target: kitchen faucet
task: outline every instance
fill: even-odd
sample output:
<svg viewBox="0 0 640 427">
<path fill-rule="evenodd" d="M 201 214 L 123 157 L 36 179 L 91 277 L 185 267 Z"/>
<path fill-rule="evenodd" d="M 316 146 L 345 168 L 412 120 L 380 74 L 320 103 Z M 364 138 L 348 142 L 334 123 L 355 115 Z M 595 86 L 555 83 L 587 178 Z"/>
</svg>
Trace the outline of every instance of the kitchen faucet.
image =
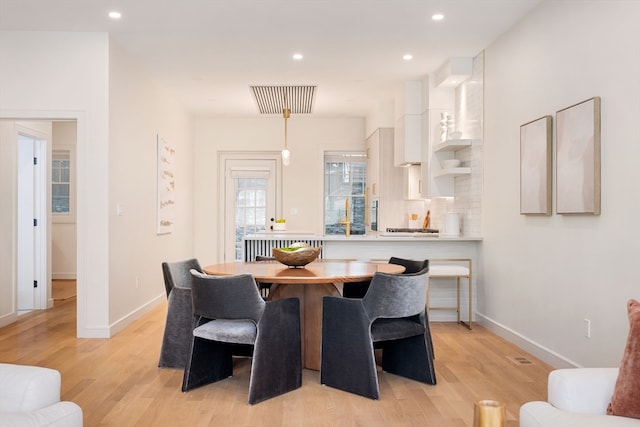
<svg viewBox="0 0 640 427">
<path fill-rule="evenodd" d="M 340 221 L 340 224 L 345 226 L 345 233 L 346 237 L 350 237 L 350 216 L 349 212 L 350 208 L 350 199 L 346 197 L 345 206 L 345 219 Z"/>
</svg>

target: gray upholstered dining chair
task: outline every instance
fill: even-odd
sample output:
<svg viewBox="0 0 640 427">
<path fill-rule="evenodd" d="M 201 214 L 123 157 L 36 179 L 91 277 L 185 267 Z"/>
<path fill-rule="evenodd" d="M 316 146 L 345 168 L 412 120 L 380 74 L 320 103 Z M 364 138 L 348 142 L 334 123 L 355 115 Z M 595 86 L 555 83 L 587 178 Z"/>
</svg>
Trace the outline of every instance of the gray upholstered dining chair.
<svg viewBox="0 0 640 427">
<path fill-rule="evenodd" d="M 421 261 L 396 257 L 391 257 L 387 263 L 392 264 L 401 265 L 405 267 L 405 271 L 401 274 L 412 274 L 420 271 L 429 266 L 429 261 L 425 260 Z M 356 282 L 348 282 L 343 284 L 343 296 L 346 298 L 362 298 L 366 293 L 370 284 L 370 280 L 366 281 Z"/>
<path fill-rule="evenodd" d="M 261 296 L 266 300 L 268 299 L 273 285 L 272 283 L 268 283 L 260 282 L 258 285 L 260 292 Z M 255 260 L 257 262 L 265 262 L 276 261 L 275 257 L 270 256 L 256 255 Z"/>
<path fill-rule="evenodd" d="M 320 377 L 323 384 L 374 399 L 380 398 L 374 348 L 382 348 L 382 370 L 429 384 L 436 385 L 436 378 L 432 350 L 427 338 L 430 334 L 425 308 L 428 279 L 428 268 L 417 273 L 402 275 L 376 273 L 366 294 L 361 300 L 328 296 L 323 299 L 322 349 Z"/>
<path fill-rule="evenodd" d="M 184 369 L 188 353 L 192 328 L 191 277 L 190 270 L 203 271 L 197 259 L 193 258 L 182 261 L 161 263 L 168 302 L 166 319 L 158 367 Z"/>
<path fill-rule="evenodd" d="M 227 378 L 233 374 L 232 356 L 237 346 L 247 346 L 253 349 L 249 387 L 248 404 L 254 404 L 301 387 L 302 374 L 300 323 L 300 304 L 298 298 L 289 298 L 266 302 L 261 298 L 253 276 L 249 274 L 242 274 L 222 276 L 211 276 L 192 270 L 192 300 L 194 319 L 189 355 L 183 378 L 182 392 Z"/>
<path fill-rule="evenodd" d="M 397 257 L 391 257 L 388 262 L 391 264 L 401 265 L 405 267 L 405 271 L 401 274 L 415 274 L 425 269 L 429 269 L 429 259 L 421 260 L 416 260 Z M 430 328 L 427 328 L 426 339 L 431 351 L 432 356 L 435 358 L 435 354 Z M 425 302 L 425 320 L 428 326 L 429 319 L 428 318 L 428 308 Z M 427 286 L 427 300 L 429 290 Z"/>
<path fill-rule="evenodd" d="M 429 259 L 422 260 L 418 260 L 408 259 L 396 257 L 391 257 L 388 262 L 391 264 L 401 265 L 405 267 L 405 271 L 401 274 L 412 274 L 417 273 L 429 267 Z"/>
</svg>

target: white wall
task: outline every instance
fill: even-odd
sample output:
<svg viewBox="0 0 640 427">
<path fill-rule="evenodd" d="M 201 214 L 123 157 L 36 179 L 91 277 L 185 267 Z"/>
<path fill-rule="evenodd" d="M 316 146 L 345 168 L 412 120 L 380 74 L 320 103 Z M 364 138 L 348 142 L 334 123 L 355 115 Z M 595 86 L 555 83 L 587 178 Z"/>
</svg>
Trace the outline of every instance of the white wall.
<svg viewBox="0 0 640 427">
<path fill-rule="evenodd" d="M 218 253 L 219 238 L 217 224 L 220 195 L 218 189 L 217 152 L 222 151 L 280 151 L 284 144 L 284 122 L 281 116 L 266 116 L 258 118 L 197 118 L 195 122 L 195 252 L 203 264 L 222 261 L 222 254 Z M 287 220 L 287 230 L 309 230 L 323 235 L 323 155 L 326 150 L 364 150 L 364 119 L 356 118 L 311 118 L 294 115 L 288 120 L 288 143 L 291 154 L 291 164 L 283 168 L 283 213 Z M 297 208 L 298 215 L 290 215 L 292 208 Z"/>
<path fill-rule="evenodd" d="M 193 175 L 192 124 L 188 115 L 171 96 L 161 89 L 117 47 L 111 47 L 106 33 L 26 32 L 0 32 L 0 118 L 46 119 L 77 119 L 77 222 L 78 336 L 83 337 L 107 337 L 118 331 L 151 306 L 165 298 L 160 263 L 166 259 L 186 258 L 193 255 Z M 156 171 L 156 137 L 159 133 L 176 147 L 177 201 L 176 227 L 173 234 L 160 236 L 155 235 Z M 2 209 L 0 253 L 13 256 L 13 232 L 4 225 L 12 222 L 3 216 L 12 209 Z M 0 299 L 4 300 L 13 284 L 12 263 L 3 264 Z M 13 173 L 12 160 L 0 140 L 0 177 Z M 116 217 L 116 205 L 122 203 L 125 215 Z"/>
<path fill-rule="evenodd" d="M 117 332 L 155 303 L 166 299 L 161 269 L 161 262 L 186 259 L 193 256 L 193 139 L 191 118 L 167 90 L 161 87 L 121 48 L 111 42 L 109 53 L 109 180 L 109 317 L 113 332 Z M 170 234 L 156 235 L 157 167 L 157 138 L 158 134 L 175 149 L 175 226 Z M 121 215 L 116 214 L 119 204 Z"/>
<path fill-rule="evenodd" d="M 78 124 L 78 245 L 78 297 L 77 332 L 80 337 L 108 336 L 108 287 L 109 279 L 108 236 L 109 230 L 107 213 L 108 199 L 108 36 L 103 33 L 29 32 L 5 32 L 0 33 L 0 118 L 39 119 L 76 119 Z M 14 285 L 9 281 L 1 281 L 0 294 L 4 296 L 7 288 Z M 0 161 L 3 165 L 2 170 L 14 160 L 2 157 Z M 2 235 L 2 245 L 11 245 L 10 236 Z M 6 206 L 3 212 L 11 212 L 10 206 Z"/>
<path fill-rule="evenodd" d="M 555 365 L 618 366 L 623 351 L 628 330 L 626 303 L 629 298 L 640 298 L 640 274 L 637 257 L 640 252 L 640 195 L 638 184 L 640 177 L 640 2 L 634 1 L 546 1 L 519 24 L 487 49 L 485 59 L 485 116 L 482 268 L 484 272 L 479 297 L 478 312 L 487 324 L 536 351 Z M 602 214 L 598 216 L 570 216 L 553 214 L 550 218 L 519 215 L 519 126 L 533 120 L 556 111 L 594 96 L 602 97 Z M 584 338 L 584 318 L 591 319 L 592 338 Z"/>
</svg>

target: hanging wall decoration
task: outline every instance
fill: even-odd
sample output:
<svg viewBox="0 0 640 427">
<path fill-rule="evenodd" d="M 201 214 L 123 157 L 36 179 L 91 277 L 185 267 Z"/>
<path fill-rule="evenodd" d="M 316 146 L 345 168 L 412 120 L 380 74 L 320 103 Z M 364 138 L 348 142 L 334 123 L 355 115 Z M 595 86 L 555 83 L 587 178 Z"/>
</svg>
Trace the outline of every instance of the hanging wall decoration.
<svg viewBox="0 0 640 427">
<path fill-rule="evenodd" d="M 551 159 L 552 155 L 552 117 L 548 115 L 525 124 L 520 127 L 520 214 L 551 215 L 552 193 L 551 181 L 552 177 Z"/>
<path fill-rule="evenodd" d="M 556 160 L 557 214 L 589 214 L 596 215 L 600 214 L 600 97 L 594 97 L 556 112 Z"/>
<path fill-rule="evenodd" d="M 157 234 L 164 234 L 171 233 L 174 223 L 175 188 L 174 169 L 174 162 L 175 150 L 162 138 L 158 135 L 157 140 L 157 169 L 158 173 L 157 180 Z"/>
</svg>

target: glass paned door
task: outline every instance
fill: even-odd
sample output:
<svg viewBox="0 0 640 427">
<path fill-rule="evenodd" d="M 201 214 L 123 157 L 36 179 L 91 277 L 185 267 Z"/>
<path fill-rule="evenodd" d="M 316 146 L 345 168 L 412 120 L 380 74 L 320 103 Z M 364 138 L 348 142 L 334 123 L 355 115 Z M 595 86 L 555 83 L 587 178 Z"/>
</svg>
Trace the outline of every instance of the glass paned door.
<svg viewBox="0 0 640 427">
<path fill-rule="evenodd" d="M 243 239 L 246 235 L 250 235 L 267 229 L 270 224 L 270 219 L 276 216 L 277 196 L 276 192 L 278 174 L 276 173 L 277 159 L 248 159 L 233 158 L 224 160 L 225 175 L 224 220 L 223 228 L 224 242 L 224 262 L 243 261 Z"/>
</svg>

